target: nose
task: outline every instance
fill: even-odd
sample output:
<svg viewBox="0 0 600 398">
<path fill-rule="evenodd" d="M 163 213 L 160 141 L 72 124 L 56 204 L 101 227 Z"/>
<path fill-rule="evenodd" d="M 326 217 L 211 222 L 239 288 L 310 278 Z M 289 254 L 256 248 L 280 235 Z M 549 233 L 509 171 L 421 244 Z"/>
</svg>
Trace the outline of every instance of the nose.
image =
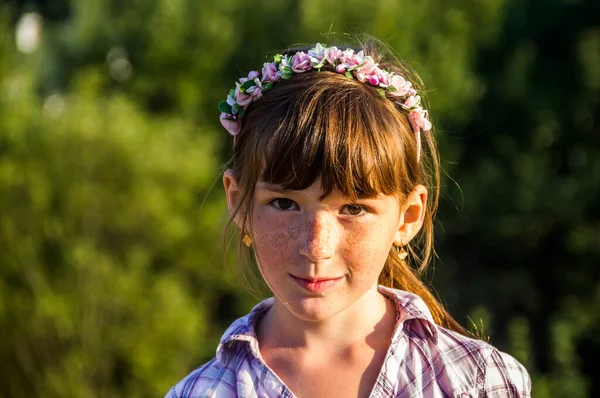
<svg viewBox="0 0 600 398">
<path fill-rule="evenodd" d="M 301 233 L 302 242 L 299 250 L 300 254 L 308 258 L 312 262 L 316 263 L 333 257 L 339 240 L 339 231 L 335 217 L 324 212 L 317 212 L 305 221 Z"/>
</svg>

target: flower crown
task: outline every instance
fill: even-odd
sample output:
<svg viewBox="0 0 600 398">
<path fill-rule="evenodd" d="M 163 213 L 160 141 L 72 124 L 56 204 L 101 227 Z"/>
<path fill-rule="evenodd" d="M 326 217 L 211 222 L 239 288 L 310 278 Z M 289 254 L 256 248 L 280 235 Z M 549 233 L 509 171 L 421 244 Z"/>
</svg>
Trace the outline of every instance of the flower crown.
<svg viewBox="0 0 600 398">
<path fill-rule="evenodd" d="M 251 71 L 248 76 L 240 78 L 235 89 L 231 89 L 226 100 L 221 102 L 218 107 L 221 112 L 220 120 L 222 125 L 231 135 L 235 136 L 240 132 L 241 120 L 248 105 L 261 97 L 263 93 L 273 88 L 275 82 L 281 79 L 290 79 L 293 75 L 310 71 L 315 69 L 319 71 L 326 65 L 333 67 L 336 72 L 376 87 L 382 96 L 388 95 L 406 112 L 416 139 L 419 153 L 420 149 L 420 131 L 431 131 L 432 125 L 428 118 L 428 113 L 420 104 L 421 99 L 416 90 L 412 87 L 412 83 L 396 73 L 380 69 L 371 56 L 364 55 L 363 51 L 356 52 L 352 49 L 341 50 L 334 46 L 330 47 L 317 43 L 315 47 L 306 52 L 300 51 L 292 55 L 275 54 L 273 62 L 264 63 L 261 74 L 257 71 Z"/>
</svg>

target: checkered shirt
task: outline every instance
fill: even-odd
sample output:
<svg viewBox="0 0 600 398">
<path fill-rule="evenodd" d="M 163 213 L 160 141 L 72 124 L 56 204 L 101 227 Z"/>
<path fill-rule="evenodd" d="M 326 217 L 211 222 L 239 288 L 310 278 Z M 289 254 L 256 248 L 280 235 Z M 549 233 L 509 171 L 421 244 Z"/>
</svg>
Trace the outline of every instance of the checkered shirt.
<svg viewBox="0 0 600 398">
<path fill-rule="evenodd" d="M 390 346 L 375 384 L 369 398 L 398 397 L 407 398 L 472 397 L 487 398 L 530 397 L 531 381 L 525 368 L 514 358 L 483 341 L 469 338 L 434 324 L 429 310 L 421 298 L 411 293 L 379 286 L 379 291 L 390 298 L 396 305 L 397 319 Z M 235 321 L 223 335 L 214 359 L 192 372 L 169 391 L 165 398 L 201 398 L 208 397 L 227 398 L 234 397 L 247 398 L 270 397 L 291 398 L 296 396 L 265 363 L 261 357 L 255 331 L 256 321 L 273 305 L 273 297 L 260 303 L 247 315 Z"/>
</svg>

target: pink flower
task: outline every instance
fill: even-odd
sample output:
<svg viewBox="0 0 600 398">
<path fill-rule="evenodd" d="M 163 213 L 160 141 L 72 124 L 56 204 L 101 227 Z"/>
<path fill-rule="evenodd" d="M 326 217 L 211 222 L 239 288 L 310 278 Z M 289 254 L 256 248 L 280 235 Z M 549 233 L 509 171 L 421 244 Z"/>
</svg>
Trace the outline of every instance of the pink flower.
<svg viewBox="0 0 600 398">
<path fill-rule="evenodd" d="M 368 79 L 366 75 L 360 70 L 360 67 L 357 71 L 356 69 L 355 75 L 356 79 L 363 83 L 367 81 Z"/>
<path fill-rule="evenodd" d="M 419 104 L 420 102 L 420 96 L 414 95 L 409 97 L 404 101 L 404 105 L 408 108 L 412 108 Z"/>
<path fill-rule="evenodd" d="M 381 70 L 376 66 L 378 66 L 374 61 L 372 57 L 368 56 L 364 56 L 362 64 L 363 64 L 361 68 L 367 76 L 368 75 L 372 75 L 378 71 Z"/>
<path fill-rule="evenodd" d="M 375 81 L 378 83 L 370 83 L 376 86 L 379 82 L 379 77 L 377 76 L 377 72 L 380 71 L 374 61 L 372 57 L 368 56 L 362 57 L 362 65 L 356 71 L 356 77 L 359 81 L 363 82 L 370 81 Z"/>
<path fill-rule="evenodd" d="M 252 96 L 246 94 L 241 92 L 240 89 L 241 85 L 240 83 L 236 83 L 235 95 L 235 99 L 238 105 L 245 107 L 250 104 L 253 100 Z"/>
<path fill-rule="evenodd" d="M 264 63 L 264 65 L 262 71 L 262 81 L 265 82 L 275 82 L 275 81 L 279 80 L 280 76 L 279 76 L 277 67 L 275 63 Z"/>
<path fill-rule="evenodd" d="M 370 77 L 369 81 L 373 86 L 377 86 L 379 83 L 379 77 L 375 75 L 374 75 Z"/>
<path fill-rule="evenodd" d="M 338 61 L 339 61 L 342 56 L 342 51 L 337 48 L 337 47 L 333 46 L 326 49 L 325 50 L 325 57 L 329 63 L 329 64 L 334 65 Z M 339 72 L 342 73 L 344 72 Z"/>
<path fill-rule="evenodd" d="M 238 120 L 233 119 L 233 116 L 225 113 L 221 113 L 220 117 L 220 121 L 222 125 L 232 136 L 236 136 L 240 132 L 241 126 L 241 122 Z"/>
<path fill-rule="evenodd" d="M 405 80 L 402 76 L 394 74 L 389 80 L 389 85 L 392 89 L 393 90 L 389 93 L 396 96 L 402 96 L 404 95 L 403 90 L 404 87 L 407 82 Z"/>
<path fill-rule="evenodd" d="M 379 86 L 385 88 L 389 86 L 389 73 L 385 72 L 386 71 L 381 70 L 378 76 L 379 78 Z"/>
<path fill-rule="evenodd" d="M 297 73 L 301 73 L 313 69 L 312 64 L 309 55 L 301 51 L 295 54 L 292 58 L 291 63 L 292 70 Z"/>
<path fill-rule="evenodd" d="M 262 96 L 262 85 L 260 79 L 256 78 L 255 78 L 253 82 L 255 84 L 245 89 L 245 93 L 241 91 L 242 87 L 242 84 L 236 83 L 235 97 L 236 101 L 240 106 L 247 107 L 250 103 L 254 101 L 258 98 Z M 243 79 L 247 82 L 251 80 L 248 79 Z"/>
<path fill-rule="evenodd" d="M 413 130 L 415 133 L 421 130 L 426 131 L 430 131 L 432 127 L 431 122 L 427 118 L 427 111 L 421 108 L 417 108 L 410 112 L 408 116 L 410 122 Z"/>
<path fill-rule="evenodd" d="M 412 95 L 416 94 L 416 91 L 415 91 L 410 88 L 412 84 L 412 83 L 406 81 L 398 90 L 399 91 L 391 91 L 390 94 L 397 96 L 403 97 L 408 95 Z"/>
<path fill-rule="evenodd" d="M 346 69 L 345 65 L 343 64 L 338 64 L 335 68 L 337 72 L 341 74 L 345 73 Z"/>
<path fill-rule="evenodd" d="M 339 58 L 342 63 L 349 69 L 355 68 L 362 63 L 363 59 L 363 50 L 355 54 L 353 49 L 344 50 Z"/>
</svg>

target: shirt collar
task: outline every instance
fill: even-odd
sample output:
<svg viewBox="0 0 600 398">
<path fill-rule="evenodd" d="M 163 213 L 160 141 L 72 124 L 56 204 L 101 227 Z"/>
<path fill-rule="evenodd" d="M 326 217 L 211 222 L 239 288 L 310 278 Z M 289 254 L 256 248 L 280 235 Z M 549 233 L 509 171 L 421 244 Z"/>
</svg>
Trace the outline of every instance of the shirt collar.
<svg viewBox="0 0 600 398">
<path fill-rule="evenodd" d="M 430 311 L 423 300 L 415 294 L 400 290 L 388 288 L 380 285 L 377 289 L 392 301 L 396 306 L 397 317 L 392 342 L 398 339 L 405 333 L 425 339 L 430 339 L 437 344 L 438 332 Z M 257 321 L 273 306 L 274 298 L 272 297 L 261 302 L 254 307 L 249 314 L 236 320 L 224 333 L 218 346 L 216 354 L 219 361 L 223 363 L 227 361 L 227 351 L 233 342 L 247 342 L 252 352 L 256 357 L 260 358 L 255 327 Z"/>
</svg>

